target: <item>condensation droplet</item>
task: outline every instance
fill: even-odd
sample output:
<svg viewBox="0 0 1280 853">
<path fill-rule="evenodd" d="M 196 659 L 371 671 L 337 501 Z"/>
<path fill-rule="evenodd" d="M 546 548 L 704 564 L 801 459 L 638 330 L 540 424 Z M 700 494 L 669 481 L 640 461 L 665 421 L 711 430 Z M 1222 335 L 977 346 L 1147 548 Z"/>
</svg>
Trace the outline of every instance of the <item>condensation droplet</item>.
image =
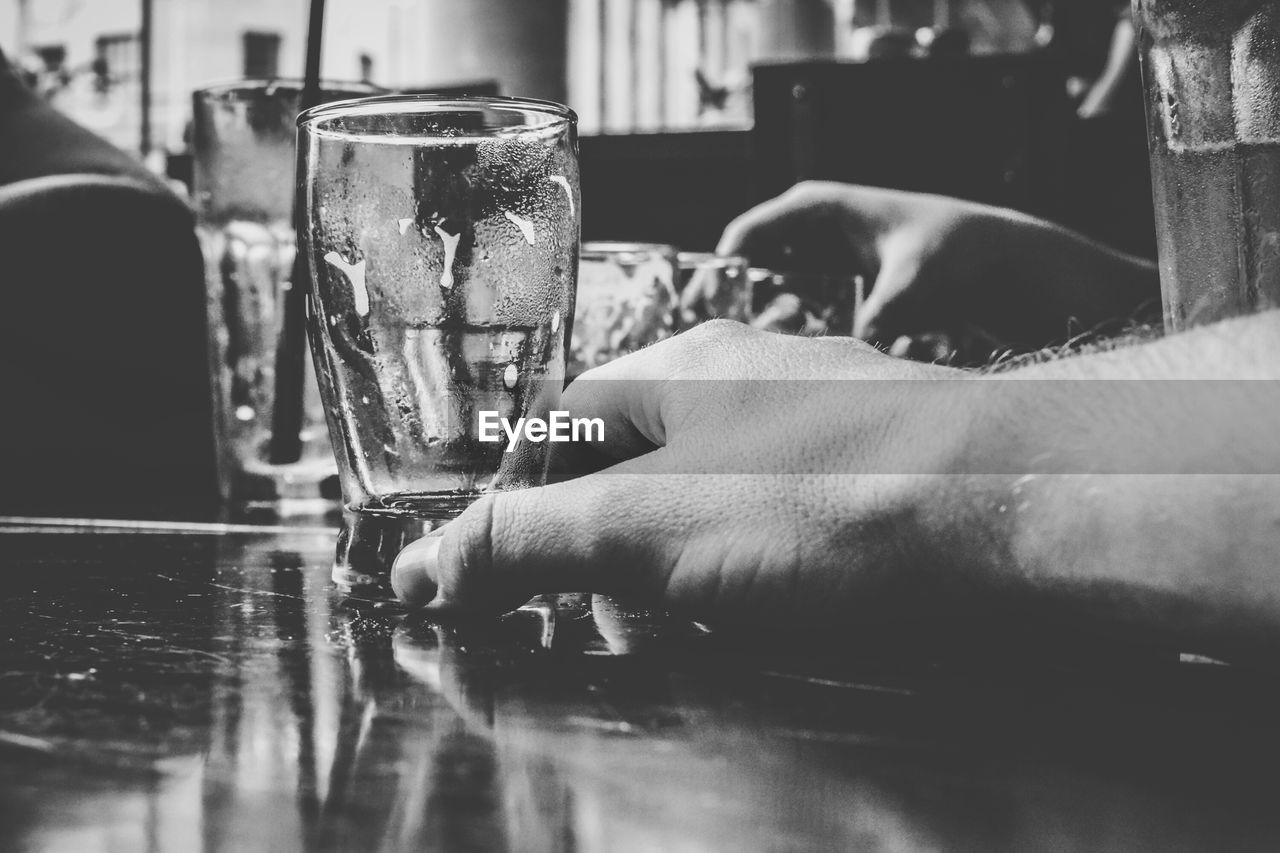
<svg viewBox="0 0 1280 853">
<path fill-rule="evenodd" d="M 569 203 L 571 215 L 575 214 L 575 205 L 572 190 L 568 180 L 565 176 L 559 175 L 553 175 L 548 178 L 549 181 L 556 183 L 561 186 L 564 191 Z"/>
<path fill-rule="evenodd" d="M 507 365 L 503 377 L 504 386 L 510 391 L 515 388 L 518 378 L 518 370 L 516 364 L 512 363 Z"/>
<path fill-rule="evenodd" d="M 254 419 L 256 413 L 253 407 L 246 405 L 241 405 L 235 411 L 235 415 L 238 420 L 244 422 L 250 421 Z"/>
<path fill-rule="evenodd" d="M 365 282 L 365 266 L 366 262 L 362 260 L 353 264 L 348 262 L 338 252 L 330 252 L 324 256 L 327 262 L 344 273 L 351 284 L 355 311 L 362 316 L 367 316 L 369 312 L 369 297 Z"/>
<path fill-rule="evenodd" d="M 443 242 L 445 251 L 444 266 L 440 280 L 440 286 L 444 288 L 451 288 L 454 283 L 453 266 L 455 262 L 457 247 L 462 233 L 452 235 L 436 225 L 434 229 Z"/>
<path fill-rule="evenodd" d="M 550 329 L 553 334 L 557 332 L 560 324 L 560 315 L 559 311 L 556 311 L 551 318 Z"/>
<path fill-rule="evenodd" d="M 527 243 L 531 246 L 535 245 L 536 236 L 533 223 L 529 220 L 523 218 L 509 211 L 503 211 L 505 217 L 520 229 Z"/>
</svg>

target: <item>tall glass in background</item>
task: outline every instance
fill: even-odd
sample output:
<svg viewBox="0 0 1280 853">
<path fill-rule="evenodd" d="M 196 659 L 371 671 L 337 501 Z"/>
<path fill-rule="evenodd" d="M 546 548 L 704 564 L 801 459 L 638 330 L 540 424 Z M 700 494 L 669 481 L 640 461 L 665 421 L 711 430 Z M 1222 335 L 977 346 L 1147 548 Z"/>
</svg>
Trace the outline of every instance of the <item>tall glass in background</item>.
<svg viewBox="0 0 1280 853">
<path fill-rule="evenodd" d="M 1280 306 L 1280 0 L 1133 0 L 1145 83 L 1165 325 L 1171 331 Z"/>
<path fill-rule="evenodd" d="M 281 511 L 314 511 L 337 498 L 339 490 L 313 371 L 307 370 L 301 438 L 302 456 L 296 463 L 273 465 L 269 453 L 276 385 L 276 358 L 282 330 L 284 294 L 289 289 L 295 254 L 293 215 L 295 171 L 296 118 L 300 109 L 301 83 L 282 81 L 243 81 L 198 90 L 193 96 L 194 193 L 198 232 L 205 260 L 208 330 L 221 489 L 225 498 L 238 505 L 266 505 Z M 379 90 L 358 84 L 326 85 L 321 100 L 359 97 Z"/>
<path fill-rule="evenodd" d="M 308 330 L 348 509 L 364 514 L 440 518 L 454 517 L 485 492 L 540 485 L 546 477 L 546 442 L 481 442 L 480 419 L 484 411 L 513 423 L 519 418 L 546 418 L 560 400 L 578 268 L 580 206 L 575 116 L 560 105 L 520 99 L 389 96 L 318 107 L 299 117 L 299 179 L 305 182 L 306 229 L 302 242 L 311 277 Z"/>
</svg>

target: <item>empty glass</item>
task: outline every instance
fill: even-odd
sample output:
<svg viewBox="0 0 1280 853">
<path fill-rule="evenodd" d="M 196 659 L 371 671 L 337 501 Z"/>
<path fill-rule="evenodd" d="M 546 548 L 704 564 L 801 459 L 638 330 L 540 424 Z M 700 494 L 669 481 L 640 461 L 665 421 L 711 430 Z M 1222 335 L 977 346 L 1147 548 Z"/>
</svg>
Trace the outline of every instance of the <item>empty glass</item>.
<svg viewBox="0 0 1280 853">
<path fill-rule="evenodd" d="M 677 329 L 678 301 L 676 290 L 677 251 L 672 245 L 603 241 L 586 243 L 582 247 L 580 276 L 569 368 L 570 378 L 672 335 Z"/>
<path fill-rule="evenodd" d="M 752 289 L 748 271 L 748 260 L 738 256 L 722 256 L 711 253 L 681 252 L 678 256 L 679 273 L 677 285 L 681 310 L 681 327 L 686 328 L 711 319 L 721 318 L 745 322 L 750 320 L 752 303 Z"/>
<path fill-rule="evenodd" d="M 859 276 L 818 273 L 778 271 L 751 267 L 747 274 L 750 283 L 752 304 L 751 324 L 758 328 L 782 333 L 812 336 L 832 335 L 847 336 L 852 334 L 854 319 L 864 298 L 864 279 Z"/>
<path fill-rule="evenodd" d="M 242 81 L 198 90 L 193 97 L 194 195 L 198 233 L 205 259 L 208 331 L 220 480 L 223 497 L 241 505 L 266 505 L 283 512 L 314 510 L 317 500 L 330 505 L 339 495 L 338 483 L 315 380 L 309 369 L 305 381 L 300 460 L 286 464 L 272 464 L 269 453 L 276 389 L 276 360 L 282 332 L 284 294 L 290 286 L 296 250 L 293 221 L 296 125 L 302 86 L 296 81 Z M 322 101 L 356 97 L 378 91 L 362 84 L 328 84 L 322 89 Z"/>
<path fill-rule="evenodd" d="M 558 403 L 564 380 L 565 341 L 573 313 L 579 249 L 579 188 L 575 116 L 557 104 L 522 99 L 389 96 L 322 106 L 299 117 L 299 176 L 305 183 L 306 230 L 301 245 L 311 274 L 309 337 L 348 507 L 356 512 L 440 518 L 455 516 L 486 491 L 539 485 L 546 478 L 546 442 L 486 440 L 482 421 L 546 418 Z"/>
</svg>

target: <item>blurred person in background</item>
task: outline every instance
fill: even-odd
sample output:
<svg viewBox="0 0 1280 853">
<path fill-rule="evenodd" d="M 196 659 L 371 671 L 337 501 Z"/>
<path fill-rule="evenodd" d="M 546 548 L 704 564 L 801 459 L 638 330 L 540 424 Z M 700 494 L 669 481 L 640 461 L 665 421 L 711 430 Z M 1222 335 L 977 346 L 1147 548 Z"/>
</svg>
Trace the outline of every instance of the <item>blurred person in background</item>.
<svg viewBox="0 0 1280 853">
<path fill-rule="evenodd" d="M 1061 221 L 1120 250 L 1150 258 L 1155 256 L 1154 212 L 1150 179 L 1142 83 L 1135 30 L 1129 0 L 1061 0 L 1053 4 L 1051 53 L 1059 74 L 1064 80 L 1077 119 L 1067 124 Z"/>
<path fill-rule="evenodd" d="M 1092 118 L 1141 105 L 1141 80 L 1139 72 L 1135 30 L 1129 0 L 1072 0 L 1054 4 L 1051 17 L 1054 49 L 1066 77 L 1068 93 L 1076 104 L 1081 118 Z"/>
</svg>

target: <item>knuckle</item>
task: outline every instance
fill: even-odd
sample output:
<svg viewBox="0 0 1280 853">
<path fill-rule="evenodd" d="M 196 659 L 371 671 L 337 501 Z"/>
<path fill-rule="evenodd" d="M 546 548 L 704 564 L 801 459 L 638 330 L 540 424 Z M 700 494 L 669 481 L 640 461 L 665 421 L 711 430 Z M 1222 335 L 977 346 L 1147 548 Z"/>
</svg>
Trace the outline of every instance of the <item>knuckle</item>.
<svg viewBox="0 0 1280 853">
<path fill-rule="evenodd" d="M 716 340 L 730 336 L 736 336 L 750 332 L 748 327 L 739 321 L 723 318 L 715 318 L 700 324 L 686 333 L 686 337 L 701 341 L 709 339 Z"/>
<path fill-rule="evenodd" d="M 790 201 L 802 203 L 817 199 L 825 193 L 829 185 L 825 182 L 811 179 L 807 179 L 799 182 L 790 187 L 783 195 Z"/>
<path fill-rule="evenodd" d="M 701 324 L 673 339 L 673 346 L 667 353 L 668 358 L 665 373 L 668 377 L 694 378 L 715 375 L 730 354 L 751 346 L 750 339 L 763 333 L 737 321 L 719 318 Z"/>
<path fill-rule="evenodd" d="M 697 358 L 708 349 L 717 349 L 752 333 L 751 328 L 741 322 L 724 318 L 716 318 L 700 324 L 673 339 L 678 345 L 678 358 Z"/>
<path fill-rule="evenodd" d="M 740 215 L 729 221 L 722 231 L 717 247 L 717 253 L 723 253 L 733 251 L 741 242 L 741 233 L 743 230 L 742 215 Z"/>
</svg>

